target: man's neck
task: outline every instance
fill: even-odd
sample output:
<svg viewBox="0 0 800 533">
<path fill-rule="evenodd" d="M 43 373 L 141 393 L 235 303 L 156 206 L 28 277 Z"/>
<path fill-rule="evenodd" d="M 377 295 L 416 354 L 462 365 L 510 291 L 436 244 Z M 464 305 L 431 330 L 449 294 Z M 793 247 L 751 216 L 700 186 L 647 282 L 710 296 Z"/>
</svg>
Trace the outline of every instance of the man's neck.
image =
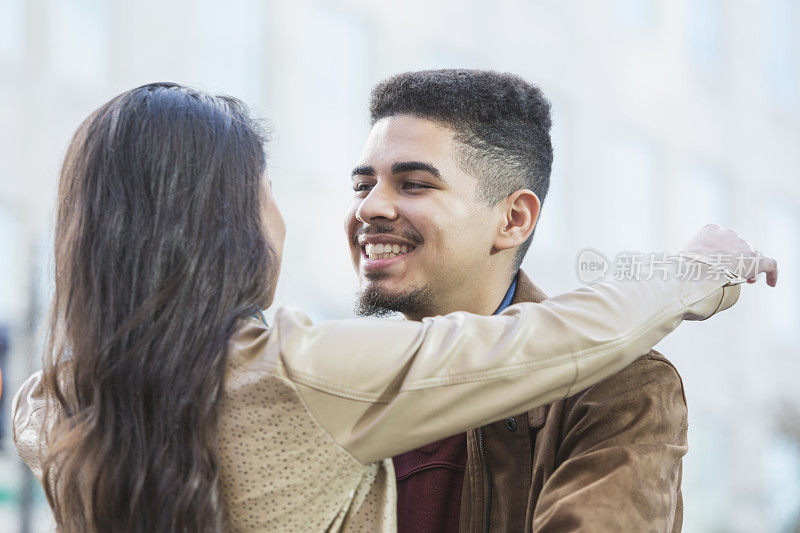
<svg viewBox="0 0 800 533">
<path fill-rule="evenodd" d="M 416 313 L 404 314 L 408 320 L 420 320 L 425 317 L 442 315 L 458 311 L 466 311 L 474 314 L 485 315 L 490 315 L 496 312 L 508 292 L 510 286 L 516 277 L 516 273 L 511 277 L 504 277 L 489 282 L 481 286 L 479 292 L 461 295 L 450 300 L 441 299 L 437 302 L 433 302 L 431 306 Z"/>
</svg>

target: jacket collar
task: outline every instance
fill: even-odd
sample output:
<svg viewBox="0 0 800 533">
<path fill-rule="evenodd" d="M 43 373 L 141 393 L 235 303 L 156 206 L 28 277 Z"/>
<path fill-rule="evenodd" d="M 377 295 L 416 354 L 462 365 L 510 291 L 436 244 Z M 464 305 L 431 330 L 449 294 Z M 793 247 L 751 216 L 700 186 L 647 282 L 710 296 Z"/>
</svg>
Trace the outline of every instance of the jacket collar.
<svg viewBox="0 0 800 533">
<path fill-rule="evenodd" d="M 540 303 L 548 297 L 540 288 L 536 286 L 524 272 L 525 271 L 519 270 L 517 277 L 517 285 L 515 293 L 511 303 L 513 304 L 525 302 L 529 302 Z"/>
<path fill-rule="evenodd" d="M 539 303 L 547 299 L 547 295 L 531 281 L 529 277 L 520 269 L 517 276 L 517 285 L 515 294 L 511 304 L 530 302 Z M 528 424 L 530 428 L 538 428 L 544 425 L 547 414 L 548 406 L 540 406 L 528 412 Z"/>
</svg>

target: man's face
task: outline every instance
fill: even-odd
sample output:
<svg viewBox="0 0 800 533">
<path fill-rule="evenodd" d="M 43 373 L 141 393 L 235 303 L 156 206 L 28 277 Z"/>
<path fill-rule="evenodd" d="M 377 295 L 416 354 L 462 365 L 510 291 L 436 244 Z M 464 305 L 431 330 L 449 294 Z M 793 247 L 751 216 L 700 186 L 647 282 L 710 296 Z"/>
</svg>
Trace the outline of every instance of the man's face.
<svg viewBox="0 0 800 533">
<path fill-rule="evenodd" d="M 371 314 L 382 308 L 402 312 L 413 318 L 468 308 L 469 295 L 480 288 L 481 280 L 494 266 L 490 260 L 500 213 L 480 197 L 477 180 L 460 169 L 456 159 L 457 142 L 452 139 L 452 131 L 431 121 L 404 115 L 398 115 L 380 120 L 373 126 L 352 177 L 353 199 L 345 221 L 353 262 L 359 276 L 362 313 Z"/>
</svg>

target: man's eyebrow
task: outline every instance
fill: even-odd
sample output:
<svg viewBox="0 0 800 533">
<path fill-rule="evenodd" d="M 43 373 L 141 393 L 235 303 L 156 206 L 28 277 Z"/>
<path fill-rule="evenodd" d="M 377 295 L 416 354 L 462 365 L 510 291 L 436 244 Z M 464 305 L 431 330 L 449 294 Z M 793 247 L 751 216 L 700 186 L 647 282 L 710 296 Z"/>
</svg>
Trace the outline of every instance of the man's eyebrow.
<svg viewBox="0 0 800 533">
<path fill-rule="evenodd" d="M 356 166 L 351 172 L 351 177 L 356 175 L 369 176 L 373 176 L 376 174 L 374 168 L 370 166 L 366 165 L 362 165 L 360 166 Z"/>
<path fill-rule="evenodd" d="M 395 163 L 392 167 L 392 173 L 395 174 L 414 171 L 423 171 L 428 173 L 439 179 L 442 179 L 438 170 L 438 169 L 431 165 L 420 161 L 409 161 L 407 162 L 401 162 Z"/>
</svg>

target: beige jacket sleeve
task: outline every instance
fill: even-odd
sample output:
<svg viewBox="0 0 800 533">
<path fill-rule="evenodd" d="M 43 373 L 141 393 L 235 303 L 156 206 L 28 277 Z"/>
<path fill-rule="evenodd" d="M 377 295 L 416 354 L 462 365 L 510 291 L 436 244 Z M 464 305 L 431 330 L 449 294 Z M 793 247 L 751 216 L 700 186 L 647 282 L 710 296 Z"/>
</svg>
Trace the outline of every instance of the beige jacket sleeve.
<svg viewBox="0 0 800 533">
<path fill-rule="evenodd" d="M 672 274 L 665 280 L 607 282 L 584 287 L 538 304 L 515 304 L 498 316 L 484 317 L 461 312 L 416 322 L 381 320 L 350 320 L 313 324 L 301 312 L 285 309 L 278 312 L 269 345 L 279 352 L 280 365 L 294 384 L 309 411 L 338 444 L 364 464 L 383 459 L 467 429 L 570 396 L 615 373 L 646 352 L 684 320 L 702 320 L 735 303 L 739 293 L 739 285 L 727 285 L 728 277 L 687 282 Z"/>
</svg>

